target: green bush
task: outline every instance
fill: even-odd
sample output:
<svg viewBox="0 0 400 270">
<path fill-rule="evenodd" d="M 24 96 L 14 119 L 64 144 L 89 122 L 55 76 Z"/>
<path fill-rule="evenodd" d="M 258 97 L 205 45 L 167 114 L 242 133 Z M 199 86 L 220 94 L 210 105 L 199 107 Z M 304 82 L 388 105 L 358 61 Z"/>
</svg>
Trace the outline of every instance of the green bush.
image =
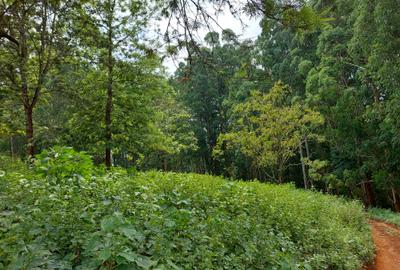
<svg viewBox="0 0 400 270">
<path fill-rule="evenodd" d="M 360 269 L 361 264 L 372 257 L 372 243 L 367 218 L 360 204 L 316 193 L 297 190 L 291 185 L 276 186 L 254 182 L 234 182 L 206 175 L 147 172 L 130 176 L 120 173 L 110 174 L 90 180 L 81 179 L 78 186 L 74 181 L 63 181 L 56 185 L 50 184 L 48 178 L 25 179 L 19 175 L 6 174 L 0 178 L 0 269 L 248 269 Z"/>
<path fill-rule="evenodd" d="M 375 208 L 371 208 L 368 212 L 369 212 L 370 216 L 375 219 L 384 221 L 395 225 L 400 226 L 400 213 L 396 213 L 388 209 Z"/>
<path fill-rule="evenodd" d="M 73 149 L 74 148 L 62 146 L 55 146 L 49 150 L 45 150 L 36 156 L 35 167 L 35 171 L 40 175 L 49 177 L 53 177 L 59 179 L 70 178 L 76 176 L 81 176 L 86 178 L 90 177 L 93 171 L 93 164 L 90 156 L 84 152 L 78 152 Z"/>
</svg>

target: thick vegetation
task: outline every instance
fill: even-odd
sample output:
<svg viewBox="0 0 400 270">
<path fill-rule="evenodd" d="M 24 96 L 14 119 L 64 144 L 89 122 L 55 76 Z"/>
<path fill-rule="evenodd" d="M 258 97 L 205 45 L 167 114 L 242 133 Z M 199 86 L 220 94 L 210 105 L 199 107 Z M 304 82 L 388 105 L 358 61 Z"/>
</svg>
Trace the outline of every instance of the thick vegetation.
<svg viewBox="0 0 400 270">
<path fill-rule="evenodd" d="M 66 145 L 89 153 L 97 164 L 142 170 L 155 169 L 212 174 L 239 179 L 281 183 L 294 182 L 297 187 L 312 188 L 325 192 L 362 200 L 368 206 L 382 207 L 400 211 L 400 124 L 398 120 L 400 99 L 400 32 L 400 0 L 246 0 L 242 1 L 222 0 L 101 0 L 95 1 L 73 0 L 5 0 L 0 2 L 0 153 L 10 153 L 13 158 L 31 159 L 43 150 L 58 145 Z M 247 22 L 248 15 L 258 19 L 261 33 L 245 40 L 240 33 L 235 33 L 225 21 L 218 22 L 218 13 L 229 11 Z M 173 55 L 181 61 L 171 77 L 166 73 L 162 61 Z M 161 18 L 162 31 L 157 31 L 156 20 Z"/>
<path fill-rule="evenodd" d="M 373 209 L 370 215 L 364 213 L 359 200 L 367 207 L 387 207 L 400 212 L 400 105 L 400 0 L 244 0 L 97 0 L 1 0 L 0 5 L 0 269 L 349 269 L 358 269 L 371 255 L 371 239 L 366 219 L 372 216 L 397 223 L 398 218 L 389 212 Z M 261 33 L 248 39 L 226 27 L 218 15 L 228 12 L 244 23 L 250 17 L 258 20 Z M 163 60 L 174 56 L 181 61 L 171 75 L 167 73 Z M 220 178 L 241 179 L 248 182 L 228 181 Z M 281 186 L 262 184 L 256 181 L 282 184 Z M 351 202 L 325 193 L 356 200 Z M 295 185 L 309 191 L 295 190 Z"/>
<path fill-rule="evenodd" d="M 0 267 L 10 269 L 239 269 L 358 269 L 363 262 L 371 257 L 372 249 L 367 217 L 360 204 L 317 193 L 297 190 L 292 186 L 230 181 L 217 177 L 202 175 L 153 172 L 130 174 L 123 170 L 116 170 L 106 174 L 99 169 L 90 168 L 87 163 L 75 164 L 76 169 L 71 171 L 70 162 L 74 160 L 86 160 L 86 155 L 66 148 L 58 148 L 41 155 L 42 160 L 37 161 L 36 172 L 27 170 L 16 172 L 16 167 L 2 171 L 0 185 Z M 85 174 L 91 171 L 91 175 L 84 178 L 77 171 Z"/>
</svg>

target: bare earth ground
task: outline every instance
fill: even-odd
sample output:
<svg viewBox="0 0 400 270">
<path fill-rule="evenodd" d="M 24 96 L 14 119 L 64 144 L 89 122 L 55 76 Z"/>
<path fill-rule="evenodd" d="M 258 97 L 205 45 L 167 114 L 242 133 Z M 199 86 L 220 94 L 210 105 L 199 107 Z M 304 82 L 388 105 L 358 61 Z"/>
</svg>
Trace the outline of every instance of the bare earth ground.
<svg viewBox="0 0 400 270">
<path fill-rule="evenodd" d="M 400 270 L 400 228 L 395 226 L 381 221 L 371 220 L 370 222 L 372 230 L 373 238 L 376 248 L 376 254 L 375 261 L 374 265 L 364 268 L 367 270 Z"/>
</svg>

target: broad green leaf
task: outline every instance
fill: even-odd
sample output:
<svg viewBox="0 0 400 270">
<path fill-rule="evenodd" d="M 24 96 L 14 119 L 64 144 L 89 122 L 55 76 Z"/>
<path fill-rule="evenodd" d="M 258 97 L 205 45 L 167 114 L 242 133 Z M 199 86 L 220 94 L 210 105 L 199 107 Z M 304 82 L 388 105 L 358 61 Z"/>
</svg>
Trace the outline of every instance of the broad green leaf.
<svg viewBox="0 0 400 270">
<path fill-rule="evenodd" d="M 109 260 L 108 259 L 111 257 L 112 253 L 110 248 L 108 247 L 105 248 L 101 250 L 100 251 L 98 255 L 98 258 L 103 261 Z"/>
<path fill-rule="evenodd" d="M 122 252 L 117 255 L 120 256 L 124 258 L 129 262 L 135 262 L 138 257 L 138 255 L 132 252 Z"/>
</svg>

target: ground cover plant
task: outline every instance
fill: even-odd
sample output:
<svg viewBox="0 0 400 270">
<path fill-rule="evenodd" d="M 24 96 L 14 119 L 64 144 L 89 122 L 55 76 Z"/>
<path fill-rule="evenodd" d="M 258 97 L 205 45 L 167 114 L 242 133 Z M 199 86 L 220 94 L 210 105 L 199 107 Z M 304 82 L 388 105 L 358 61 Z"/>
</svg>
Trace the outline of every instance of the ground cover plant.
<svg viewBox="0 0 400 270">
<path fill-rule="evenodd" d="M 371 217 L 371 218 L 384 221 L 395 225 L 400 226 L 400 214 L 398 213 L 396 213 L 388 209 L 376 208 L 372 208 L 368 211 Z"/>
<path fill-rule="evenodd" d="M 93 171 L 91 176 L 85 178 L 77 174 L 60 173 L 62 163 L 76 155 L 80 158 L 85 154 L 59 148 L 60 154 L 50 151 L 35 163 L 40 172 L 22 174 L 9 169 L 2 170 L 0 181 L 0 268 L 11 269 L 357 269 L 372 256 L 372 243 L 366 215 L 359 203 L 308 191 L 297 190 L 291 185 L 278 185 L 249 182 L 228 181 L 218 177 L 194 174 L 163 173 L 153 171 L 131 175 L 122 169 L 106 173 L 97 173 L 89 168 L 87 163 L 82 163 L 86 170 Z M 56 166 L 57 174 L 44 175 L 54 170 L 45 166 Z"/>
</svg>

